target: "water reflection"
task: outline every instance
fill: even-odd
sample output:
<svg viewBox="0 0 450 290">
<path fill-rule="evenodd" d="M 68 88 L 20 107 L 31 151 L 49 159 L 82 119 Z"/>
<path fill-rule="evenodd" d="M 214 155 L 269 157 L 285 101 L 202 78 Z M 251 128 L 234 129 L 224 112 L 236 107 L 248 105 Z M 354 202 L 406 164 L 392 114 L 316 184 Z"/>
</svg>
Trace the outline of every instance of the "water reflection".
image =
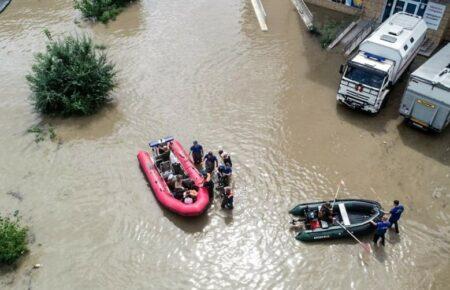
<svg viewBox="0 0 450 290">
<path fill-rule="evenodd" d="M 83 117 L 59 118 L 54 118 L 46 117 L 42 119 L 41 124 L 47 124 L 55 127 L 58 139 L 61 142 L 66 142 L 83 139 L 84 140 L 94 140 L 100 138 L 107 137 L 113 134 L 116 127 L 123 119 L 123 115 L 119 109 L 117 103 L 111 103 L 100 110 L 97 114 L 89 116 Z"/>
</svg>

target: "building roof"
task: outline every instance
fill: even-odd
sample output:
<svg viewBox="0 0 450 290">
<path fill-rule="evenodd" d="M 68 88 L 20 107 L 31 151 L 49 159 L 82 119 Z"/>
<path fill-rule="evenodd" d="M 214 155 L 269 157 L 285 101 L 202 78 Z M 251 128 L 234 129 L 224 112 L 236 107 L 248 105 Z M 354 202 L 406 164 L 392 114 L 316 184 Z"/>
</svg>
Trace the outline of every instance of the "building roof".
<svg viewBox="0 0 450 290">
<path fill-rule="evenodd" d="M 415 71 L 412 74 L 412 76 L 417 77 L 430 82 L 434 84 L 440 84 L 450 90 L 450 42 Z"/>
</svg>

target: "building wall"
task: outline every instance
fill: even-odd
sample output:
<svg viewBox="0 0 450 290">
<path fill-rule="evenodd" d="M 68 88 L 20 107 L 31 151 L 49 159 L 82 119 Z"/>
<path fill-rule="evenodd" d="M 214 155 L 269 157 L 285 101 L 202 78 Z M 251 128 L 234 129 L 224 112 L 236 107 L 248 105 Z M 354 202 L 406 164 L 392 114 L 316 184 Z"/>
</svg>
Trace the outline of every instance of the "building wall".
<svg viewBox="0 0 450 290">
<path fill-rule="evenodd" d="M 330 0 L 303 0 L 307 3 L 327 8 L 336 11 L 351 15 L 357 15 L 362 13 L 362 10 L 358 8 L 347 6 L 343 4 L 334 2 Z"/>
<path fill-rule="evenodd" d="M 363 17 L 366 18 L 373 20 L 377 22 L 381 22 L 382 21 L 382 17 L 386 3 L 386 0 L 365 0 L 363 3 L 364 6 L 363 11 Z"/>
<path fill-rule="evenodd" d="M 382 18 L 387 1 L 388 0 L 363 0 L 363 8 L 361 9 L 344 5 L 340 3 L 334 2 L 330 0 L 305 0 L 305 2 L 324 7 L 332 10 L 337 11 L 348 14 L 355 15 L 362 14 L 362 18 L 363 17 L 367 19 L 373 20 L 379 23 L 382 21 Z M 443 40 L 450 40 L 450 0 L 429 0 L 429 2 L 433 2 L 446 5 L 445 13 L 442 19 L 438 30 L 433 30 L 429 29 L 427 33 L 427 37 L 434 42 L 438 43 Z"/>
<path fill-rule="evenodd" d="M 434 41 L 435 43 L 439 43 L 441 41 L 445 39 L 450 39 L 449 31 L 450 13 L 450 1 L 448 0 L 431 0 L 428 2 L 433 2 L 446 5 L 446 9 L 444 15 L 441 20 L 438 30 L 430 30 L 429 28 L 428 32 L 427 37 Z"/>
<path fill-rule="evenodd" d="M 450 40 L 450 27 L 448 23 L 450 22 L 450 0 L 431 0 L 428 2 L 433 2 L 446 5 L 447 7 L 438 30 L 433 30 L 429 29 L 427 33 L 427 37 L 434 42 L 437 43 L 445 39 Z M 377 22 L 381 22 L 387 0 L 364 0 L 364 6 L 363 17 L 373 20 Z"/>
</svg>

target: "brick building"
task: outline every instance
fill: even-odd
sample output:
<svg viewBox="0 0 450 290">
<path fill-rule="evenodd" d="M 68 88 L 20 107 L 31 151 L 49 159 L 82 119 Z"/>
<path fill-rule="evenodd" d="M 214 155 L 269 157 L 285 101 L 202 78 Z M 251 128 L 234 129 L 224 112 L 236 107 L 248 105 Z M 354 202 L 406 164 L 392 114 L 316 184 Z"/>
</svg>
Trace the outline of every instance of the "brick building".
<svg viewBox="0 0 450 290">
<path fill-rule="evenodd" d="M 450 0 L 305 0 L 305 2 L 313 4 L 334 10 L 349 14 L 360 15 L 364 18 L 370 19 L 378 23 L 381 23 L 393 14 L 402 11 L 423 17 L 427 23 L 429 28 L 427 34 L 427 38 L 436 45 L 442 41 L 450 41 Z"/>
</svg>

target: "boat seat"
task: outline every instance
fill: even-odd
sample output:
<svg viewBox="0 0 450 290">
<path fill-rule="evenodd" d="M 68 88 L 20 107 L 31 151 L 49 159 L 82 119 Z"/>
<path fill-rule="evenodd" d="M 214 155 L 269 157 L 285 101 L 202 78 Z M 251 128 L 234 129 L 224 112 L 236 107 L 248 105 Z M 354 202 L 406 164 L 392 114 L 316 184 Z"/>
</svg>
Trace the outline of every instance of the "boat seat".
<svg viewBox="0 0 450 290">
<path fill-rule="evenodd" d="M 161 162 L 160 167 L 161 172 L 163 172 L 163 173 L 171 170 L 171 165 L 170 161 L 164 161 L 166 162 Z"/>
<path fill-rule="evenodd" d="M 339 208 L 342 219 L 344 225 L 349 226 L 350 224 L 350 222 L 347 211 L 346 212 L 345 204 L 343 203 L 339 203 Z"/>
</svg>

